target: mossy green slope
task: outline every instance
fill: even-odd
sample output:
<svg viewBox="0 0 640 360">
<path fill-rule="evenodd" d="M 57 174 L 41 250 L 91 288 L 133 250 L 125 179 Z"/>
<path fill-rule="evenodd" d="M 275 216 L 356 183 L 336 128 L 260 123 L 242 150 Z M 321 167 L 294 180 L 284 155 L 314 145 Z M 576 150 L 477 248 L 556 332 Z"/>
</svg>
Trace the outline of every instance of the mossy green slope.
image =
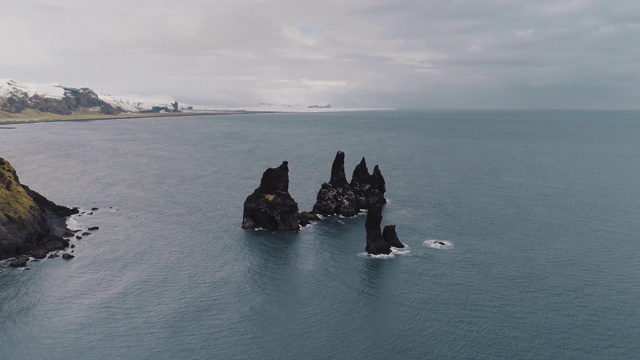
<svg viewBox="0 0 640 360">
<path fill-rule="evenodd" d="M 29 195 L 24 187 L 20 183 L 15 170 L 8 161 L 0 158 L 0 225 L 6 220 L 23 221 L 26 219 L 32 218 L 37 210 L 37 206 L 33 198 Z"/>
<path fill-rule="evenodd" d="M 4 159 L 0 157 L 0 260 L 19 255 L 28 255 L 52 249 L 58 249 L 67 245 L 68 241 L 64 240 L 58 233 L 68 230 L 64 224 L 64 218 L 78 212 L 77 209 L 71 209 L 55 204 L 36 192 L 21 184 L 14 168 Z"/>
</svg>

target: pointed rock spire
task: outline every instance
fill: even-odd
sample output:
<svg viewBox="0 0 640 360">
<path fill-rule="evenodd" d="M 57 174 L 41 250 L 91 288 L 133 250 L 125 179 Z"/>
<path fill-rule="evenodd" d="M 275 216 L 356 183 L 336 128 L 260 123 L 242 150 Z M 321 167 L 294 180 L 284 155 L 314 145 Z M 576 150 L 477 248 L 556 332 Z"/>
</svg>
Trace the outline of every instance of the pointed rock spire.
<svg viewBox="0 0 640 360">
<path fill-rule="evenodd" d="M 289 181 L 288 174 L 289 170 L 287 161 L 283 161 L 283 163 L 279 167 L 275 168 L 268 168 L 263 174 L 259 188 L 261 192 L 266 193 L 272 193 L 276 191 L 288 192 Z"/>
<path fill-rule="evenodd" d="M 354 169 L 352 176 L 351 185 L 354 186 L 361 184 L 368 184 L 371 176 L 369 172 L 367 167 L 365 158 L 363 157 L 361 161 Z"/>
<path fill-rule="evenodd" d="M 330 184 L 336 187 L 344 187 L 348 185 L 347 181 L 344 167 L 345 153 L 341 150 L 339 150 L 336 155 L 336 156 L 332 165 L 331 173 Z"/>
</svg>

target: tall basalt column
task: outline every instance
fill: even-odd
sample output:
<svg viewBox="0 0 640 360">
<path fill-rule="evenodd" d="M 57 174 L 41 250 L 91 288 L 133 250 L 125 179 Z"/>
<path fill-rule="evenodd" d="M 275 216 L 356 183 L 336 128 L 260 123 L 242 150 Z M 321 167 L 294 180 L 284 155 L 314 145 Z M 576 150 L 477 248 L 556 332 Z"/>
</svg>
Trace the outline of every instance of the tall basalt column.
<svg viewBox="0 0 640 360">
<path fill-rule="evenodd" d="M 366 235 L 366 245 L 365 250 L 369 255 L 391 254 L 391 247 L 384 239 L 380 229 L 382 218 L 382 207 L 379 205 L 374 206 L 368 211 L 365 223 Z"/>
<path fill-rule="evenodd" d="M 343 151 L 339 150 L 337 153 L 332 166 L 330 182 L 329 183 L 335 187 L 348 187 L 348 181 L 347 181 L 344 167 L 345 155 Z"/>
</svg>

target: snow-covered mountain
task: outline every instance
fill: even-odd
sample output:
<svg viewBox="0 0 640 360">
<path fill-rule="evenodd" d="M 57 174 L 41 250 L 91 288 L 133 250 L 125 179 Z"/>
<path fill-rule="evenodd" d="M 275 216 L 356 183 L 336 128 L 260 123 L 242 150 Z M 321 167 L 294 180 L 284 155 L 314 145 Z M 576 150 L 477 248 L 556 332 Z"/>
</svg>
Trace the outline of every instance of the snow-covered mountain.
<svg viewBox="0 0 640 360">
<path fill-rule="evenodd" d="M 178 102 L 169 97 L 154 98 L 137 96 L 115 96 L 97 93 L 89 88 L 76 88 L 66 87 L 58 83 L 46 84 L 20 83 L 14 80 L 0 79 L 0 111 L 11 113 L 19 113 L 27 109 L 31 109 L 63 115 L 69 115 L 78 110 L 87 109 L 98 111 L 105 114 L 116 114 L 124 112 L 179 112 Z"/>
</svg>

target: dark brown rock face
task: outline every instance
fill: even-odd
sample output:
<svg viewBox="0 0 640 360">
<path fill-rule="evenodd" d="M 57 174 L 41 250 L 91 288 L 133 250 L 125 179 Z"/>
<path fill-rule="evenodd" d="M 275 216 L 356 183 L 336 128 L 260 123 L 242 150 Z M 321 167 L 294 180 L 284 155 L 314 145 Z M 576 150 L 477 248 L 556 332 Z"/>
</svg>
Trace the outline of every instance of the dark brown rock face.
<svg viewBox="0 0 640 360">
<path fill-rule="evenodd" d="M 247 197 L 244 204 L 242 229 L 256 229 L 261 228 L 270 230 L 285 231 L 298 231 L 300 227 L 300 218 L 297 204 L 288 192 L 289 179 L 288 176 L 288 162 L 284 161 L 279 167 L 267 169 L 263 174 L 260 185 L 252 194 Z"/>
<path fill-rule="evenodd" d="M 351 183 L 348 183 L 345 175 L 344 164 L 345 152 L 338 151 L 332 165 L 331 176 L 330 181 L 322 185 L 317 195 L 317 201 L 313 208 L 314 213 L 325 215 L 332 215 L 336 214 L 349 217 L 357 215 L 361 209 L 369 209 L 375 205 L 381 205 L 386 203 L 384 196 L 386 190 L 384 179 L 377 165 L 374 169 L 373 174 L 369 174 L 364 157 L 354 170 Z"/>
</svg>

